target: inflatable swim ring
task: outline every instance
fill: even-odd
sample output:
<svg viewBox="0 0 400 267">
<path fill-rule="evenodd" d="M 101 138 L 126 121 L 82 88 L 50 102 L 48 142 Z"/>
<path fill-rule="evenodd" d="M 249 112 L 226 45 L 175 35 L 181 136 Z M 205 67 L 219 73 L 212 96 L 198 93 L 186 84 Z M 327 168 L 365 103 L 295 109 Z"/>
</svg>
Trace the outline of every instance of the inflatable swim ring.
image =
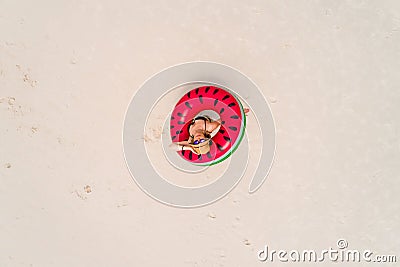
<svg viewBox="0 0 400 267">
<path fill-rule="evenodd" d="M 229 157 L 237 148 L 244 135 L 246 122 L 246 117 L 242 106 L 238 98 L 232 93 L 224 89 L 213 86 L 203 86 L 191 90 L 179 100 L 172 112 L 170 120 L 170 133 L 172 142 L 178 142 L 188 140 L 189 136 L 188 130 L 188 125 L 201 111 L 208 110 L 212 110 L 220 115 L 221 122 L 221 126 L 217 134 L 210 140 L 210 151 L 206 154 L 198 155 L 190 150 L 182 150 L 177 152 L 184 159 L 196 165 L 211 165 L 219 163 Z"/>
</svg>

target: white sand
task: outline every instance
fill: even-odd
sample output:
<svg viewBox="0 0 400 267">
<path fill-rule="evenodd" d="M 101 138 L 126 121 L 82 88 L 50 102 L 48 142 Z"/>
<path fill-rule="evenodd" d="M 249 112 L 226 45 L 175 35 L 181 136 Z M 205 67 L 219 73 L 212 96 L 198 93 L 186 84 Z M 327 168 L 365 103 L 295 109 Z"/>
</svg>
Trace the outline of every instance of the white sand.
<svg viewBox="0 0 400 267">
<path fill-rule="evenodd" d="M 351 249 L 369 249 L 381 254 L 400 254 L 400 186 L 399 173 L 400 151 L 400 49 L 400 4 L 396 1 L 355 2 L 327 1 L 316 3 L 305 1 L 102 1 L 26 1 L 4 0 L 0 2 L 0 266 L 262 266 L 269 264 L 258 262 L 256 252 L 266 244 L 275 249 L 326 249 L 335 245 L 338 238 L 346 238 Z M 122 126 L 126 109 L 132 96 L 145 80 L 162 69 L 175 64 L 195 60 L 210 60 L 233 66 L 252 78 L 270 101 L 277 126 L 277 149 L 275 162 L 267 181 L 253 196 L 247 193 L 249 178 L 245 178 L 227 197 L 212 205 L 196 209 L 178 209 L 161 204 L 144 194 L 130 177 L 122 153 Z M 324 266 L 338 266 L 328 261 Z M 250 124 L 248 132 L 256 131 Z"/>
</svg>

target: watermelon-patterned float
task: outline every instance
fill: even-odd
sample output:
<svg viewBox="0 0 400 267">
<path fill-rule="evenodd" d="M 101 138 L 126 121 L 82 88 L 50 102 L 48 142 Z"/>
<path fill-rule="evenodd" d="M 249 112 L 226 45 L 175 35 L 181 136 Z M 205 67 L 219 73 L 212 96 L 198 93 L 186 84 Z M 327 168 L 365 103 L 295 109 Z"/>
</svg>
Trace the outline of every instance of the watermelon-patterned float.
<svg viewBox="0 0 400 267">
<path fill-rule="evenodd" d="M 242 106 L 238 98 L 232 93 L 224 89 L 213 86 L 203 86 L 191 90 L 180 99 L 172 112 L 170 122 L 170 133 L 172 142 L 178 142 L 188 140 L 189 134 L 187 130 L 190 122 L 201 112 L 205 110 L 211 110 L 219 114 L 221 121 L 221 126 L 217 134 L 211 139 L 210 146 L 210 151 L 206 154 L 198 155 L 190 150 L 182 150 L 177 152 L 184 159 L 196 165 L 211 165 L 219 163 L 229 157 L 238 147 L 244 135 L 246 123 L 246 117 Z"/>
</svg>

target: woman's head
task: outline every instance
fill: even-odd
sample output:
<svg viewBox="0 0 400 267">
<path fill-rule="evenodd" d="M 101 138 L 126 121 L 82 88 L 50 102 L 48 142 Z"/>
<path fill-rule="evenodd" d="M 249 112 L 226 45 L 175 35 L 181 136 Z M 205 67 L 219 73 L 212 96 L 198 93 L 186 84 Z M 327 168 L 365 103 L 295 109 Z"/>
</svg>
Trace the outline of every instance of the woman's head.
<svg viewBox="0 0 400 267">
<path fill-rule="evenodd" d="M 207 141 L 211 138 L 210 134 L 202 132 L 198 132 L 193 135 L 193 139 L 191 143 L 192 144 L 197 145 Z"/>
<path fill-rule="evenodd" d="M 192 141 L 190 144 L 195 153 L 200 154 L 205 154 L 209 152 L 210 150 L 210 146 L 209 144 L 211 135 L 205 132 L 199 132 L 195 134 L 194 135 Z"/>
</svg>

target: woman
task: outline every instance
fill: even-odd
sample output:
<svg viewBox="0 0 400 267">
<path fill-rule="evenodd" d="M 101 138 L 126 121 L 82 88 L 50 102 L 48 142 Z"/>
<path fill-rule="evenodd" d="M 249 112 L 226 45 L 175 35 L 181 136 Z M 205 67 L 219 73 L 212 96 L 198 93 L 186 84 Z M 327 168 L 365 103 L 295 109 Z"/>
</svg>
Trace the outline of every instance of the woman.
<svg viewBox="0 0 400 267">
<path fill-rule="evenodd" d="M 191 123 L 189 124 L 187 129 L 189 134 L 189 139 L 185 141 L 178 142 L 171 145 L 173 147 L 177 150 L 190 150 L 197 154 L 207 154 L 210 150 L 210 146 L 209 144 L 212 137 L 217 133 L 219 129 L 221 124 L 221 120 L 213 121 L 209 116 L 198 116 L 193 119 Z"/>
<path fill-rule="evenodd" d="M 188 126 L 189 140 L 173 143 L 170 145 L 177 150 L 190 150 L 197 154 L 207 154 L 210 150 L 210 141 L 213 136 L 218 132 L 221 125 L 221 119 L 213 120 L 209 117 L 205 115 L 195 117 L 192 121 Z M 247 116 L 249 109 L 245 107 L 244 111 Z"/>
</svg>

